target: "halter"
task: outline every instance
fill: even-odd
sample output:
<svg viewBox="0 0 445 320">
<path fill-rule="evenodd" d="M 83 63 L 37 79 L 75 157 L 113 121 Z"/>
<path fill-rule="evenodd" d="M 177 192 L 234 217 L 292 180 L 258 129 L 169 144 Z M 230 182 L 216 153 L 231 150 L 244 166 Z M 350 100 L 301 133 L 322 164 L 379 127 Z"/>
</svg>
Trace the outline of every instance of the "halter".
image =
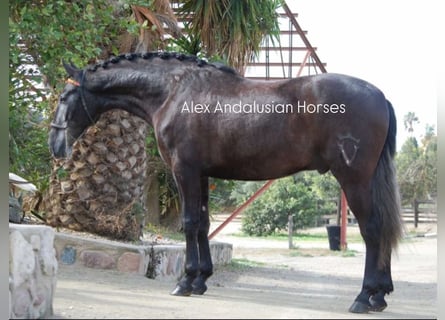
<svg viewBox="0 0 445 320">
<path fill-rule="evenodd" d="M 85 71 L 82 71 L 81 83 L 73 79 L 69 78 L 65 82 L 73 85 L 77 87 L 79 87 L 80 91 L 81 103 L 84 110 L 92 125 L 93 123 L 94 125 L 94 121 L 90 114 L 86 105 L 86 104 L 83 87 L 84 82 L 85 78 Z M 57 129 L 67 129 L 67 122 L 66 120 L 61 124 L 57 124 L 53 122 L 50 123 L 50 126 Z"/>
</svg>

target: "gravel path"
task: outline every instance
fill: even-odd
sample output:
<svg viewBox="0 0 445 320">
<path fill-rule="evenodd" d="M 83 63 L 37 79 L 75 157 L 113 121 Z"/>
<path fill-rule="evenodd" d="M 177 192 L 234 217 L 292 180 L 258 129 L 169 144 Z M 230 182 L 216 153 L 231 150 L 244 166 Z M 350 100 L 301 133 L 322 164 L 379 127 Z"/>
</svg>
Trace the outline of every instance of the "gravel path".
<svg viewBox="0 0 445 320">
<path fill-rule="evenodd" d="M 328 244 L 323 242 L 301 243 L 295 240 L 298 250 L 287 250 L 287 242 L 268 240 L 254 240 L 232 236 L 239 226 L 239 222 L 235 221 L 214 240 L 232 242 L 234 247 L 233 257 L 238 261 L 235 265 L 218 268 L 208 282 L 209 289 L 204 296 L 178 297 L 168 295 L 176 283 L 157 280 L 151 280 L 141 276 L 110 271 L 68 267 L 60 265 L 57 288 L 54 303 L 55 318 L 154 318 L 158 319 L 175 318 L 323 318 L 355 318 L 428 319 L 437 317 L 437 240 L 434 236 L 410 238 L 403 242 L 393 262 L 394 293 L 387 297 L 388 307 L 384 312 L 367 315 L 357 315 L 346 312 L 361 287 L 364 262 L 364 249 L 362 244 L 353 244 L 353 254 L 346 255 L 328 250 Z M 357 231 L 350 227 L 351 234 Z"/>
</svg>

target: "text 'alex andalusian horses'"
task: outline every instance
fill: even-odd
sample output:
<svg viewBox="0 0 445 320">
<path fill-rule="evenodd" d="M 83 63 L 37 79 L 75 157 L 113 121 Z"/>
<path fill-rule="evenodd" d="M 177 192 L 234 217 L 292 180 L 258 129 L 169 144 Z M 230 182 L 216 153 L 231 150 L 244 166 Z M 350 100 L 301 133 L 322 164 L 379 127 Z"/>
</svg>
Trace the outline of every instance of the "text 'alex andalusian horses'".
<svg viewBox="0 0 445 320">
<path fill-rule="evenodd" d="M 69 156 L 73 142 L 106 111 L 115 108 L 123 109 L 144 119 L 153 126 L 161 156 L 172 171 L 181 196 L 183 224 L 186 240 L 186 254 L 185 273 L 171 294 L 181 296 L 202 294 L 207 290 L 206 281 L 213 271 L 209 245 L 208 178 L 247 180 L 263 180 L 279 178 L 304 170 L 331 171 L 345 192 L 349 205 L 357 220 L 366 245 L 366 258 L 363 284 L 361 291 L 350 308 L 351 312 L 381 311 L 387 306 L 383 296 L 393 291 L 391 272 L 391 254 L 402 234 L 398 192 L 393 164 L 395 149 L 396 121 L 393 108 L 379 89 L 363 80 L 339 74 L 324 74 L 277 81 L 255 81 L 244 78 L 228 67 L 210 64 L 193 56 L 164 52 L 122 55 L 82 70 L 65 64 L 66 71 L 72 79 L 61 95 L 49 135 L 50 148 L 55 157 Z"/>
</svg>

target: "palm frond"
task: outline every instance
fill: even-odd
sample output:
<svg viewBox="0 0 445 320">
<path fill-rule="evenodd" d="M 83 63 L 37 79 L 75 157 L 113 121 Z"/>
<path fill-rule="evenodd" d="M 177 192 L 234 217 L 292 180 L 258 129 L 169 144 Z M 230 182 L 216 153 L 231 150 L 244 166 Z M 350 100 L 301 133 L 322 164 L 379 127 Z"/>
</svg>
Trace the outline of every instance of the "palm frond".
<svg viewBox="0 0 445 320">
<path fill-rule="evenodd" d="M 202 43 L 202 49 L 208 57 L 215 56 L 220 56 L 241 73 L 243 73 L 245 67 L 252 57 L 258 52 L 262 41 L 265 36 L 269 35 L 278 39 L 279 32 L 279 28 L 276 11 L 281 4 L 280 0 L 202 0 L 181 0 L 182 6 L 178 14 L 189 19 L 189 31 L 196 35 L 199 35 Z"/>
<path fill-rule="evenodd" d="M 138 5 L 132 5 L 131 8 L 135 17 L 135 20 L 142 26 L 146 25 L 146 28 L 141 27 L 140 32 L 139 47 L 143 47 L 143 50 L 156 49 L 159 47 L 163 47 L 163 43 L 166 32 L 175 38 L 178 38 L 182 36 L 181 30 L 178 25 L 178 22 L 174 13 L 170 6 L 170 2 L 167 0 L 154 0 L 150 7 L 146 7 Z"/>
</svg>

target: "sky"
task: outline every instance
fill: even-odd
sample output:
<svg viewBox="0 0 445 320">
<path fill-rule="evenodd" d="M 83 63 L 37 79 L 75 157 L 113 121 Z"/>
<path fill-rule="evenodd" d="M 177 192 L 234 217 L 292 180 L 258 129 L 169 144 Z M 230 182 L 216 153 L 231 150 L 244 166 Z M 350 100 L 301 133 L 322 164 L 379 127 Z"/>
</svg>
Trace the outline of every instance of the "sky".
<svg viewBox="0 0 445 320">
<path fill-rule="evenodd" d="M 435 15 L 437 14 L 436 2 L 431 1 L 345 0 L 287 0 L 286 2 L 292 11 L 298 14 L 297 20 L 302 28 L 308 31 L 307 36 L 313 47 L 317 47 L 317 53 L 322 61 L 327 63 L 327 71 L 352 75 L 370 82 L 381 89 L 394 106 L 398 123 L 397 149 L 399 149 L 409 135 L 404 127 L 403 118 L 408 112 L 414 112 L 421 122 L 414 126 L 414 134 L 419 140 L 425 131 L 425 124 L 433 125 L 437 129 L 437 91 L 435 63 L 438 58 L 436 54 L 437 30 Z"/>
</svg>

